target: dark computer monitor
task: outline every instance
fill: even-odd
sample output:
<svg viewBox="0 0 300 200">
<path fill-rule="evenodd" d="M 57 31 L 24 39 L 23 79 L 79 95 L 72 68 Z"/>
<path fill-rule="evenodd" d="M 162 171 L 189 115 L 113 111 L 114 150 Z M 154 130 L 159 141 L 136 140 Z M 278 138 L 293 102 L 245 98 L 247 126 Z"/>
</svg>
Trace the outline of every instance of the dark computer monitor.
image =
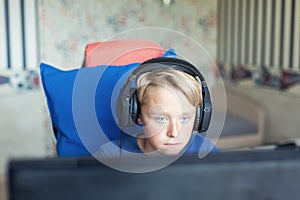
<svg viewBox="0 0 300 200">
<path fill-rule="evenodd" d="M 70 199 L 74 200 L 107 199 L 139 199 L 143 200 L 152 199 L 170 199 L 174 200 L 181 199 L 209 199 L 213 200 L 228 199 L 237 199 L 241 200 L 248 199 L 300 199 L 300 152 L 296 151 L 259 151 L 229 152 L 211 154 L 202 159 L 200 159 L 195 155 L 182 157 L 170 165 L 160 170 L 147 173 L 128 173 L 122 172 L 109 168 L 93 158 L 57 158 L 22 160 L 12 160 L 9 165 L 9 200 L 19 200 L 23 199 L 30 200 L 45 200 Z"/>
</svg>

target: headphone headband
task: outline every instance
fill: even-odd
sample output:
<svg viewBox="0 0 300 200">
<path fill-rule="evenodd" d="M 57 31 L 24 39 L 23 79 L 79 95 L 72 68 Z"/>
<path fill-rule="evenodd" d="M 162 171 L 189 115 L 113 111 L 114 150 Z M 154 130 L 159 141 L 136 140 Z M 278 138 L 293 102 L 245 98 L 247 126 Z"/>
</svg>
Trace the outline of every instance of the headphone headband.
<svg viewBox="0 0 300 200">
<path fill-rule="evenodd" d="M 153 65 L 147 65 L 150 64 L 154 64 L 158 63 L 163 65 L 167 68 L 173 67 L 171 68 L 176 69 L 184 72 L 194 77 L 200 77 L 198 78 L 202 81 L 201 82 L 205 81 L 201 73 L 197 70 L 195 66 L 188 62 L 184 60 L 178 58 L 170 57 L 159 57 L 157 58 L 153 58 L 146 61 L 140 64 L 132 73 L 133 74 L 137 77 L 138 75 L 146 72 L 151 71 L 154 69 L 157 69 L 157 67 Z M 158 68 L 162 68 L 164 66 L 161 66 Z"/>
</svg>

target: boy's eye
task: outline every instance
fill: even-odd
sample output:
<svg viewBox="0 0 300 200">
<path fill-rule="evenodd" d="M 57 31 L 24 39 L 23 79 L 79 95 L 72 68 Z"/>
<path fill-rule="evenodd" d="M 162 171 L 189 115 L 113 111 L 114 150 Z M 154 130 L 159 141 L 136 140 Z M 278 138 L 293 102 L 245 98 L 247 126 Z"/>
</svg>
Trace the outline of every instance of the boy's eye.
<svg viewBox="0 0 300 200">
<path fill-rule="evenodd" d="M 155 117 L 155 121 L 160 122 L 158 123 L 162 123 L 167 122 L 167 118 L 165 117 Z"/>
<path fill-rule="evenodd" d="M 151 118 L 155 121 L 159 123 L 163 123 L 167 122 L 168 118 L 167 120 L 167 117 L 163 116 L 152 115 Z"/>
<path fill-rule="evenodd" d="M 190 116 L 183 116 L 181 119 L 182 124 L 183 123 L 187 123 L 190 119 Z"/>
</svg>

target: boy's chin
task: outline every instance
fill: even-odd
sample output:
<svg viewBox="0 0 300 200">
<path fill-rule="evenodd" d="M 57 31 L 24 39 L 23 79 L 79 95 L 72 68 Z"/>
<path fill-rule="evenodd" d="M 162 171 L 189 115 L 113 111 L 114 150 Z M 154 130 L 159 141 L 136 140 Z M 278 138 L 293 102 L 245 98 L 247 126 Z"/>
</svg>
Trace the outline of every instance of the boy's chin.
<svg viewBox="0 0 300 200">
<path fill-rule="evenodd" d="M 182 150 L 176 150 L 172 149 L 174 150 L 166 149 L 161 149 L 159 152 L 160 154 L 168 156 L 174 156 L 178 155 L 181 151 Z"/>
</svg>

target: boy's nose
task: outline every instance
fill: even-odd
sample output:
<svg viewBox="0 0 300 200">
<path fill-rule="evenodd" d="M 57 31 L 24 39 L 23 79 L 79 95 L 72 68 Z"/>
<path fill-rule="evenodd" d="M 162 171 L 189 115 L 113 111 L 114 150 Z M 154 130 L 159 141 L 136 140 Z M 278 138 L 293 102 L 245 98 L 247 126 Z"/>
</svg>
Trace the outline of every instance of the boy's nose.
<svg viewBox="0 0 300 200">
<path fill-rule="evenodd" d="M 175 120 L 171 122 L 170 122 L 168 127 L 168 131 L 167 135 L 170 137 L 174 138 L 178 136 L 179 132 L 179 127 L 180 129 L 179 125 L 180 127 L 179 123 L 175 122 L 177 121 Z"/>
</svg>

